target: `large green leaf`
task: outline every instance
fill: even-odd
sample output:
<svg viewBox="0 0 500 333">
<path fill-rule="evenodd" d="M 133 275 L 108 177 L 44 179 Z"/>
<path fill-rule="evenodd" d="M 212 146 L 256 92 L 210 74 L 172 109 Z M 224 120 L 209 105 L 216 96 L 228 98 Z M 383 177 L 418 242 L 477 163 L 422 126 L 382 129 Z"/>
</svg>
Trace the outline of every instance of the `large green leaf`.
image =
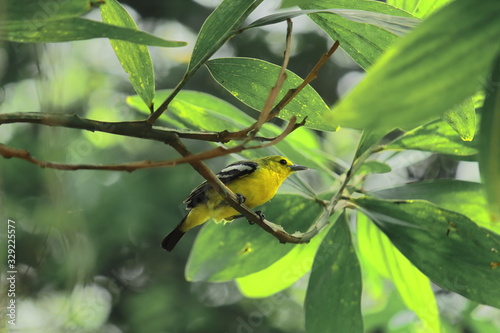
<svg viewBox="0 0 500 333">
<path fill-rule="evenodd" d="M 418 17 L 423 18 L 427 16 L 448 3 L 453 0 L 423 0 L 425 1 L 419 0 L 387 0 L 388 4 L 407 11 Z"/>
<path fill-rule="evenodd" d="M 359 212 L 357 222 L 357 228 L 358 244 L 360 253 L 370 265 L 372 269 L 375 269 L 380 275 L 389 279 L 393 282 L 407 307 L 414 312 L 420 318 L 424 325 L 423 332 L 440 332 L 440 325 L 439 314 L 435 298 L 428 278 L 423 274 L 405 257 L 400 252 L 380 230 L 363 214 Z"/>
<path fill-rule="evenodd" d="M 362 197 L 351 201 L 385 233 L 402 254 L 406 256 L 414 265 L 434 282 L 444 288 L 448 289 L 477 302 L 493 306 L 500 307 L 500 290 L 497 285 L 500 280 L 500 236 L 478 226 L 465 216 L 458 213 L 440 208 L 428 202 L 415 200 L 405 201 L 390 201 L 377 199 L 369 197 Z"/>
<path fill-rule="evenodd" d="M 2 6 L 2 12 L 6 16 L 1 18 L 6 21 L 21 21 L 26 25 L 37 26 L 44 21 L 64 18 L 75 17 L 85 14 L 93 8 L 100 5 L 98 0 L 93 1 L 83 0 L 46 1 L 20 0 L 6 0 Z M 0 23 L 0 27 L 4 24 Z"/>
<path fill-rule="evenodd" d="M 326 227 L 308 243 L 296 246 L 284 256 L 268 267 L 258 272 L 236 279 L 237 283 L 240 290 L 245 297 L 252 297 L 257 298 L 268 297 L 289 287 L 308 272 L 311 270 L 317 250 L 328 231 L 330 227 Z M 333 224 L 340 214 L 336 214 L 330 220 L 330 226 Z"/>
<path fill-rule="evenodd" d="M 344 213 L 332 227 L 321 244 L 316 255 L 308 285 L 304 308 L 305 312 L 306 330 L 311 333 L 351 332 L 349 333 L 363 332 L 363 323 L 361 313 L 361 272 L 358 260 L 351 238 L 349 227 Z"/>
<path fill-rule="evenodd" d="M 136 91 L 150 110 L 153 110 L 153 104 L 155 88 L 154 74 L 152 60 L 147 46 L 113 39 L 110 42 L 124 70 L 129 76 L 130 81 Z M 137 30 L 139 30 L 135 22 L 125 9 L 115 0 L 106 0 L 105 4 L 100 6 L 102 18 L 105 23 Z"/>
<path fill-rule="evenodd" d="M 358 128 L 376 128 L 413 127 L 439 116 L 475 93 L 479 84 L 485 77 L 495 56 L 500 49 L 498 38 L 500 27 L 500 2 L 496 0 L 483 1 L 479 7 L 475 0 L 456 0 L 437 12 L 406 36 L 400 42 L 385 53 L 362 82 L 335 108 L 331 118 L 333 122 L 349 127 Z"/>
<path fill-rule="evenodd" d="M 22 21 L 10 21 L 0 24 L 0 38 L 16 42 L 28 43 L 43 42 L 64 42 L 97 38 L 104 38 L 117 39 L 139 44 L 164 47 L 176 47 L 185 46 L 186 42 L 172 41 L 166 40 L 144 32 L 132 29 L 111 25 L 96 21 L 76 17 L 56 20 L 41 21 L 36 25 L 29 25 Z"/>
<path fill-rule="evenodd" d="M 196 239 L 186 267 L 186 278 L 191 281 L 210 281 L 214 282 L 230 280 L 257 272 L 269 266 L 292 250 L 295 245 L 289 244 L 281 244 L 272 236 L 256 225 L 249 225 L 246 221 L 240 220 L 227 225 L 217 224 L 210 222 L 201 230 Z M 287 230 L 291 232 L 298 230 L 305 231 L 322 211 L 321 207 L 311 199 L 295 194 L 279 194 L 268 204 L 263 209 L 267 219 L 281 225 Z"/>
<path fill-rule="evenodd" d="M 490 205 L 490 210 L 493 221 L 500 223 L 500 193 L 499 189 L 500 179 L 500 83 L 500 54 L 498 54 L 496 61 L 491 77 L 488 83 L 487 94 L 482 112 L 480 131 L 481 135 L 479 148 L 480 152 L 479 164 L 483 180 L 485 184 L 486 190 Z"/>
<path fill-rule="evenodd" d="M 477 154 L 477 151 L 475 142 L 463 141 L 452 127 L 446 122 L 442 120 L 437 120 L 416 128 L 406 133 L 384 147 L 384 149 L 391 150 L 400 150 L 409 149 L 427 151 L 451 155 L 466 156 Z"/>
<path fill-rule="evenodd" d="M 207 62 L 207 66 L 214 79 L 238 99 L 253 108 L 260 111 L 264 105 L 270 90 L 274 85 L 279 74 L 280 70 L 279 66 L 261 60 L 249 58 L 219 58 Z M 293 115 L 297 117 L 299 121 L 308 116 L 305 126 L 315 129 L 329 131 L 335 131 L 339 128 L 335 124 L 325 122 L 324 115 L 330 113 L 329 108 L 318 94 L 312 87 L 308 85 L 280 112 L 279 117 L 285 119 L 289 119 Z M 295 88 L 300 85 L 303 81 L 300 77 L 287 70 L 287 78 L 278 96 L 278 100 L 284 96 L 289 90 Z"/>
<path fill-rule="evenodd" d="M 372 195 L 385 199 L 390 199 L 411 200 L 416 199 L 429 201 L 443 208 L 455 211 L 466 216 L 480 226 L 487 228 L 500 234 L 500 222 L 492 220 L 488 210 L 487 201 L 484 192 L 484 185 L 472 182 L 449 179 L 435 179 L 435 180 L 411 183 L 377 190 L 368 192 Z"/>
<path fill-rule="evenodd" d="M 205 21 L 199 33 L 188 68 L 188 72 L 194 72 L 202 65 L 230 38 L 234 35 L 241 24 L 246 18 L 263 0 L 241 0 L 237 1 L 231 0 L 224 0 Z"/>
<path fill-rule="evenodd" d="M 398 37 L 394 34 L 385 30 L 384 28 L 353 21 L 337 15 L 325 14 L 311 14 L 310 17 L 319 26 L 334 40 L 338 40 L 342 48 L 362 67 L 366 69 L 370 67 L 375 61 Z M 332 8 L 361 10 L 385 15 L 398 16 L 404 18 L 413 18 L 411 14 L 380 2 L 360 0 L 361 1 L 341 0 L 315 0 L 305 2 L 300 4 L 300 8 L 308 10 L 327 10 Z"/>
</svg>

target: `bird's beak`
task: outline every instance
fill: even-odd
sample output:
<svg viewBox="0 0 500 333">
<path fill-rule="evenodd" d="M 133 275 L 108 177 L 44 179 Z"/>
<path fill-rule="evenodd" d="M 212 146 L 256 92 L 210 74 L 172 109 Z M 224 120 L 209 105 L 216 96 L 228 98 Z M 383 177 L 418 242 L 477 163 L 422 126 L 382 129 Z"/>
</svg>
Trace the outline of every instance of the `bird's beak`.
<svg viewBox="0 0 500 333">
<path fill-rule="evenodd" d="M 304 166 L 298 165 L 290 165 L 289 168 L 293 171 L 297 171 L 308 170 L 308 168 Z"/>
</svg>

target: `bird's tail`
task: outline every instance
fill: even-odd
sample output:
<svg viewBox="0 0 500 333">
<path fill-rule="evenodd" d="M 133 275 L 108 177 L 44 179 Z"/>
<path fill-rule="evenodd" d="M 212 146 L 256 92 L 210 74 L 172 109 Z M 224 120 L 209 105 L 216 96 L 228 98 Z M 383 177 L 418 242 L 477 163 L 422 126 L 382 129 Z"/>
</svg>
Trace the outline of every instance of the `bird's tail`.
<svg viewBox="0 0 500 333">
<path fill-rule="evenodd" d="M 167 251 L 171 252 L 178 242 L 182 237 L 185 233 L 185 232 L 181 230 L 181 227 L 187 216 L 182 219 L 182 220 L 177 226 L 174 230 L 173 230 L 166 236 L 165 236 L 161 242 L 161 246 Z"/>
</svg>

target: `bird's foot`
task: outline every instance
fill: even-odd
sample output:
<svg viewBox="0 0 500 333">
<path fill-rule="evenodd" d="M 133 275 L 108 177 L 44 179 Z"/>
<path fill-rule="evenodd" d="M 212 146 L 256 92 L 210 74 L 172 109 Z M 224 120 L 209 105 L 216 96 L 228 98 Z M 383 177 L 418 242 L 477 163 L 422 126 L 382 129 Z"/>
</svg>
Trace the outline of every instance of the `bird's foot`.
<svg viewBox="0 0 500 333">
<path fill-rule="evenodd" d="M 262 211 L 256 211 L 255 213 L 257 214 L 262 222 L 265 220 L 265 216 L 263 212 L 262 214 Z M 255 224 L 255 222 L 248 220 L 249 224 L 251 225 Z"/>
<path fill-rule="evenodd" d="M 240 204 L 240 205 L 244 203 L 246 201 L 246 197 L 239 193 L 236 193 L 238 204 Z"/>
</svg>

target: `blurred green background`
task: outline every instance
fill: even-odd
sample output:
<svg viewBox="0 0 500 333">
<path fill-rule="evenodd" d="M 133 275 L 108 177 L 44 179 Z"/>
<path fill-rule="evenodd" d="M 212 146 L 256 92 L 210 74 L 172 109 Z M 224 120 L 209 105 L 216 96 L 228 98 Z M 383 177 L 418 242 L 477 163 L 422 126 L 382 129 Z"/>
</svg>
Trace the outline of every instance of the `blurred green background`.
<svg viewBox="0 0 500 333">
<path fill-rule="evenodd" d="M 2 222 L 12 218 L 16 223 L 16 257 L 18 273 L 16 285 L 17 319 L 16 332 L 304 332 L 302 304 L 308 279 L 304 277 L 287 290 L 267 299 L 245 299 L 233 283 L 189 283 L 184 280 L 184 269 L 196 232 L 189 232 L 172 253 L 164 252 L 159 245 L 161 238 L 174 227 L 185 213 L 182 201 L 202 179 L 187 164 L 171 168 L 139 170 L 132 173 L 95 171 L 59 171 L 39 168 L 24 161 L 1 159 L 0 164 L 0 197 Z M 31 45 L 6 43 L 0 45 L 0 112 L 36 111 L 77 113 L 88 118 L 109 121 L 139 120 L 144 117 L 126 105 L 125 97 L 135 94 L 106 39 L 62 44 Z M 176 152 L 160 143 L 60 128 L 16 124 L 0 126 L 0 142 L 16 148 L 26 149 L 40 159 L 65 163 L 120 163 L 143 160 L 163 160 L 177 157 Z M 141 29 L 165 38 L 189 41 L 189 47 L 174 49 L 150 48 L 155 66 L 157 89 L 172 88 L 183 75 L 198 31 L 205 19 L 220 1 L 201 0 L 195 1 L 128 1 L 124 2 Z M 402 302 L 387 282 L 374 280 L 364 298 L 365 326 L 369 332 L 406 332 L 415 319 L 414 315 L 403 307 Z M 233 39 L 216 56 L 240 56 L 260 58 L 277 64 L 281 63 L 284 42 L 285 24 L 278 24 L 261 29 L 255 29 Z M 448 325 L 457 325 L 460 332 L 495 332 L 494 310 L 474 304 L 456 295 L 444 294 L 438 298 Z M 362 77 L 361 69 L 342 52 L 337 52 L 322 70 L 319 78 L 312 84 L 327 103 L 332 104 Z M 294 46 L 289 68 L 303 78 L 332 42 L 305 18 L 295 20 Z M 331 134 L 319 133 L 325 151 L 348 163 L 356 146 L 358 133 L 346 130 Z M 235 100 L 212 80 L 203 68 L 187 85 L 187 89 L 203 91 L 225 99 L 255 117 L 256 113 Z M 279 5 L 279 1 L 270 1 L 250 17 L 250 21 L 267 14 Z M 217 171 L 232 160 L 220 159 L 206 162 Z M 193 152 L 209 148 L 206 143 L 185 142 Z M 457 166 L 431 160 L 443 169 Z M 99 13 L 89 13 L 90 18 L 97 18 Z"/>
</svg>

